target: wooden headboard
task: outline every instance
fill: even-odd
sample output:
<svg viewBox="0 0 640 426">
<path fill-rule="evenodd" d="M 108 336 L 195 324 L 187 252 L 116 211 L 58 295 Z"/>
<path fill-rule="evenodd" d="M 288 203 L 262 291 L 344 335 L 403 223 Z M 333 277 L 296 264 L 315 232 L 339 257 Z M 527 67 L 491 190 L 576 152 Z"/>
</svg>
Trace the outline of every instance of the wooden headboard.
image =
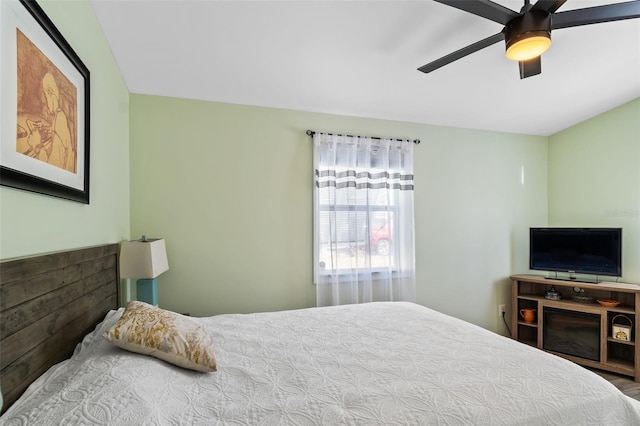
<svg viewBox="0 0 640 426">
<path fill-rule="evenodd" d="M 119 300 L 118 243 L 46 254 L 0 262 L 0 384 L 4 398 L 3 411 L 19 397 L 31 383 L 53 365 L 69 357 L 72 353 L 77 343 L 101 321 L 109 310 L 118 308 Z"/>
</svg>

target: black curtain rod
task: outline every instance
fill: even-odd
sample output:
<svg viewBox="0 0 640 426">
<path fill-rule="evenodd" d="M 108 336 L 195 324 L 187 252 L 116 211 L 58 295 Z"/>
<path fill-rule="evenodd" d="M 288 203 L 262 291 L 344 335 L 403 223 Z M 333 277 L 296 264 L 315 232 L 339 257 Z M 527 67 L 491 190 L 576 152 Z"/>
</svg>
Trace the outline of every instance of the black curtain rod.
<svg viewBox="0 0 640 426">
<path fill-rule="evenodd" d="M 316 132 L 311 130 L 307 130 L 306 133 L 309 136 L 313 136 Z M 420 144 L 421 141 L 418 139 L 414 139 L 413 142 L 415 144 Z M 355 137 L 356 136 L 349 135 L 345 135 L 337 134 L 337 136 L 339 136 Z M 380 140 L 384 138 L 378 137 L 371 137 L 371 139 Z M 394 140 L 401 141 L 405 141 L 405 139 L 396 139 Z M 326 133 L 324 134 L 331 135 L 335 135 L 331 133 Z M 390 139 L 394 139 L 392 138 L 387 138 Z"/>
</svg>

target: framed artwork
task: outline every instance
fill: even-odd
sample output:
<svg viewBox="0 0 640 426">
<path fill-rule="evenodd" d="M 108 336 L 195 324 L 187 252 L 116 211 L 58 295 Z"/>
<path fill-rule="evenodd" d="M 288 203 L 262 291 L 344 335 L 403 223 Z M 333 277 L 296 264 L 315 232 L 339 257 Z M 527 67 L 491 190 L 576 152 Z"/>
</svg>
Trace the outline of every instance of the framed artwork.
<svg viewBox="0 0 640 426">
<path fill-rule="evenodd" d="M 35 0 L 0 0 L 0 114 L 0 184 L 6 186 L 89 204 L 89 138 L 90 134 L 89 117 L 89 71 Z"/>
</svg>

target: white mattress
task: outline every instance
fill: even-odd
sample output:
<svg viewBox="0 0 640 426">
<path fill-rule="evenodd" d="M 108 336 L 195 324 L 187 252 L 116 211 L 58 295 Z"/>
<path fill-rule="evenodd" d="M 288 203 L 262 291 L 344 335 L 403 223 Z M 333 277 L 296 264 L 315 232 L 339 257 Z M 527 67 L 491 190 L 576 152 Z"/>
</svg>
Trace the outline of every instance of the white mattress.
<svg viewBox="0 0 640 426">
<path fill-rule="evenodd" d="M 114 323 L 121 312 L 113 312 L 94 333 L 88 336 L 72 358 L 54 367 L 36 382 L 0 419 L 0 424 L 57 425 L 69 424 L 150 425 L 248 424 L 335 425 L 627 425 L 640 424 L 640 403 L 623 395 L 604 379 L 568 361 L 418 305 L 398 302 L 365 304 L 245 315 L 225 315 L 196 319 L 214 334 L 218 372 L 200 373 L 182 369 L 147 356 L 129 353 L 106 342 L 99 335 Z"/>
</svg>

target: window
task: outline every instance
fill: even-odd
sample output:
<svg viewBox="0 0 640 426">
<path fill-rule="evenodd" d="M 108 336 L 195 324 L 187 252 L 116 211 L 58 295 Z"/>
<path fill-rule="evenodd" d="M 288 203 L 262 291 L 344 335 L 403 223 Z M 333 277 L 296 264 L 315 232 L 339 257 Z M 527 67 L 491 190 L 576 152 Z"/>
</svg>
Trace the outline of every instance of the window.
<svg viewBox="0 0 640 426">
<path fill-rule="evenodd" d="M 414 252 L 413 183 L 413 144 L 409 141 L 318 134 L 314 134 L 314 163 L 315 167 L 314 194 L 314 279 L 318 287 L 318 305 L 331 304 L 354 303 L 378 300 L 406 300 L 406 291 L 398 289 L 409 282 L 414 286 L 415 257 Z M 331 303 L 320 303 L 327 295 L 322 288 L 333 287 L 330 293 Z"/>
<path fill-rule="evenodd" d="M 394 267 L 396 263 L 393 256 L 394 248 L 393 230 L 397 226 L 395 222 L 397 206 L 394 202 L 387 204 L 385 199 L 378 203 L 368 204 L 365 195 L 382 196 L 385 191 L 377 190 L 336 191 L 332 186 L 317 189 L 319 193 L 318 202 L 318 264 L 323 269 L 323 273 L 334 273 L 355 268 L 369 268 L 383 270 Z M 350 192 L 355 192 L 355 200 L 348 197 Z M 344 198 L 339 201 L 334 198 Z"/>
</svg>

